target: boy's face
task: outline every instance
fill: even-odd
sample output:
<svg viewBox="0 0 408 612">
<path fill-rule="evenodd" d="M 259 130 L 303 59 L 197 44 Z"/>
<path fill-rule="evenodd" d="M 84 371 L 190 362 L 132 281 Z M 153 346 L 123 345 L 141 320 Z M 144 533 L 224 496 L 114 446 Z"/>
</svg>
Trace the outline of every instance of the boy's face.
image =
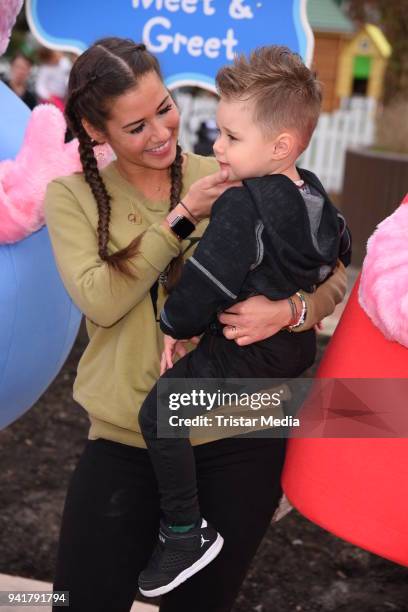
<svg viewBox="0 0 408 612">
<path fill-rule="evenodd" d="M 221 98 L 216 113 L 219 135 L 213 147 L 216 158 L 220 165 L 221 169 L 229 169 L 229 179 L 233 180 L 258 177 L 273 173 L 277 166 L 271 154 L 274 142 L 274 137 L 266 138 L 261 128 L 253 120 L 253 103 L 249 101 L 243 101 L 228 100 Z"/>
</svg>

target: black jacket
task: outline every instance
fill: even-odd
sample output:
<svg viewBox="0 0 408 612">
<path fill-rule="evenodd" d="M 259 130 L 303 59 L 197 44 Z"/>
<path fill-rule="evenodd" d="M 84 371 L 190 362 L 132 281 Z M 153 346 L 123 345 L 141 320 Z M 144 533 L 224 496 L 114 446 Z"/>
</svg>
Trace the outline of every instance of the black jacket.
<svg viewBox="0 0 408 612">
<path fill-rule="evenodd" d="M 170 295 L 160 316 L 160 323 L 162 331 L 176 338 L 187 338 L 203 333 L 211 322 L 216 322 L 217 313 L 252 295 L 261 294 L 273 300 L 289 297 L 300 289 L 311 292 L 330 275 L 339 257 L 347 266 L 350 260 L 351 238 L 343 218 L 332 204 L 320 182 L 314 174 L 298 168 L 301 179 L 324 198 L 317 234 L 313 240 L 310 221 L 305 201 L 298 187 L 287 176 L 279 174 L 245 180 L 244 186 L 229 189 L 213 205 L 210 222 L 193 255 L 186 263 L 179 283 Z"/>
</svg>

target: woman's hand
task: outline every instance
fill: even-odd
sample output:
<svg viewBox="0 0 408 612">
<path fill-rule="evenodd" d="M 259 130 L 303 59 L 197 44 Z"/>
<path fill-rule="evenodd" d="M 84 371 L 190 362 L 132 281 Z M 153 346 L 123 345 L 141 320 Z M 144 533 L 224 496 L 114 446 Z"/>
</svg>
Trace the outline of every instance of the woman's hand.
<svg viewBox="0 0 408 612">
<path fill-rule="evenodd" d="M 234 340 L 238 345 L 243 346 L 251 344 L 255 342 L 263 340 L 275 334 L 283 328 L 290 324 L 292 316 L 291 308 L 287 299 L 272 301 L 262 295 L 258 295 L 249 298 L 232 306 L 218 316 L 219 321 L 225 325 L 223 331 L 224 335 L 227 339 Z"/>
<path fill-rule="evenodd" d="M 221 170 L 213 174 L 197 180 L 190 188 L 183 200 L 184 205 L 191 211 L 194 220 L 200 220 L 204 218 L 209 217 L 211 210 L 213 204 L 222 193 L 231 187 L 243 185 L 240 181 L 229 181 L 228 178 L 229 175 L 227 170 Z M 180 208 L 180 213 L 185 215 L 186 211 L 179 204 Z"/>
<path fill-rule="evenodd" d="M 185 346 L 186 343 L 190 342 L 197 345 L 200 339 L 199 337 L 192 337 L 191 339 L 179 340 L 175 339 L 168 335 L 164 335 L 164 347 L 161 358 L 160 369 L 160 377 L 166 372 L 166 370 L 173 367 L 173 360 L 176 355 L 180 358 L 186 355 L 188 351 Z"/>
</svg>

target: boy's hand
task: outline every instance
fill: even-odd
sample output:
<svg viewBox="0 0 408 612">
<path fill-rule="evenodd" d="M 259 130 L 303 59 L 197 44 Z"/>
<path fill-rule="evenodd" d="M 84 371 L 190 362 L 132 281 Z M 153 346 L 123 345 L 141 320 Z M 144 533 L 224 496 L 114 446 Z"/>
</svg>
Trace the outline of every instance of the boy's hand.
<svg viewBox="0 0 408 612">
<path fill-rule="evenodd" d="M 161 358 L 160 369 L 160 377 L 164 374 L 167 369 L 173 367 L 173 357 L 176 345 L 178 341 L 170 336 L 164 334 L 164 347 Z"/>
<path fill-rule="evenodd" d="M 179 340 L 175 339 L 168 335 L 164 335 L 164 349 L 162 353 L 161 361 L 160 366 L 160 377 L 166 372 L 166 370 L 173 367 L 173 360 L 175 356 L 182 357 L 186 355 L 188 351 L 185 346 L 186 342 L 190 342 L 197 345 L 200 339 L 199 337 L 193 337 L 190 339 Z"/>
</svg>

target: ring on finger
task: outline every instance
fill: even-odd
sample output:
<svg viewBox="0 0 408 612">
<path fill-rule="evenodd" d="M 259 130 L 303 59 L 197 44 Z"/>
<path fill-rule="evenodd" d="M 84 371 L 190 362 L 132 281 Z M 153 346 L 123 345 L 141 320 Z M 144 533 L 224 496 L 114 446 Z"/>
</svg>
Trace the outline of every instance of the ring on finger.
<svg viewBox="0 0 408 612">
<path fill-rule="evenodd" d="M 229 331 L 230 329 L 231 333 L 236 334 L 237 332 L 237 327 L 235 325 L 231 325 L 230 327 L 229 325 Z"/>
</svg>

